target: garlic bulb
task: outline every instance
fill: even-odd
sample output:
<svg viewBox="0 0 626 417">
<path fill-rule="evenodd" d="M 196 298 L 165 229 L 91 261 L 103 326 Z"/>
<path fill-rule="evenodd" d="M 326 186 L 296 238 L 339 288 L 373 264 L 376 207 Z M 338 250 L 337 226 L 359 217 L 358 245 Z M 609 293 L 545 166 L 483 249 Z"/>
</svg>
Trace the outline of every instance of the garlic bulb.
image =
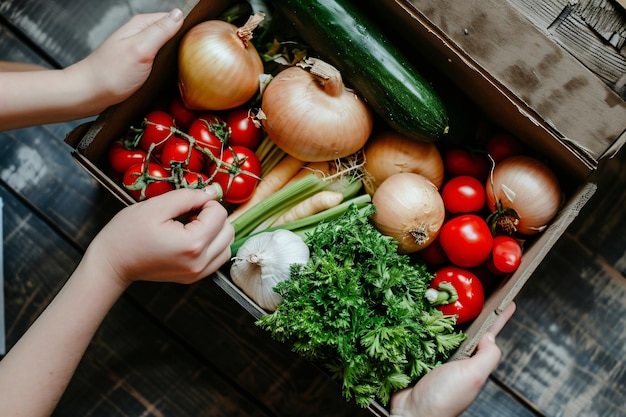
<svg viewBox="0 0 626 417">
<path fill-rule="evenodd" d="M 269 311 L 274 311 L 282 301 L 282 297 L 273 290 L 277 283 L 287 280 L 290 276 L 291 264 L 306 264 L 310 257 L 309 249 L 300 236 L 288 230 L 277 230 L 272 232 L 265 232 L 252 236 L 240 247 L 232 261 L 230 272 L 231 279 L 240 289 L 262 308 Z"/>
</svg>

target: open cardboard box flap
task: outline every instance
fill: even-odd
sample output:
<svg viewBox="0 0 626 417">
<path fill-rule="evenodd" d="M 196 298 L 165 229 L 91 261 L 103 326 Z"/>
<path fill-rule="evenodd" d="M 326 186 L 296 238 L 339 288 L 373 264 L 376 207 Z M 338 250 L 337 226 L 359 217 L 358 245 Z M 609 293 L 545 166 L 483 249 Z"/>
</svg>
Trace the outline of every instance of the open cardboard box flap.
<svg viewBox="0 0 626 417">
<path fill-rule="evenodd" d="M 522 137 L 528 143 L 579 179 L 585 178 L 595 169 L 602 158 L 615 154 L 626 141 L 626 103 L 595 75 L 509 4 L 498 0 L 440 0 L 435 4 L 426 0 L 383 0 L 376 3 L 377 15 L 393 21 L 392 27 L 426 57 L 453 82 L 475 100 L 478 105 L 496 121 Z"/>
</svg>

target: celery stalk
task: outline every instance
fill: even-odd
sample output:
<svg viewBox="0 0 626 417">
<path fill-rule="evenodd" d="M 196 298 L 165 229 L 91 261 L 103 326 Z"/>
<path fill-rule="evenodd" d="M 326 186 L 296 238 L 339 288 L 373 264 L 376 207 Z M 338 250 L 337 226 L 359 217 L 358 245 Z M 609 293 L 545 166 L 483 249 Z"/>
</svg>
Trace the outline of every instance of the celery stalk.
<svg viewBox="0 0 626 417">
<path fill-rule="evenodd" d="M 315 174 L 310 174 L 286 186 L 277 192 L 250 208 L 232 222 L 235 233 L 235 238 L 238 239 L 246 236 L 260 224 L 268 218 L 276 214 L 287 207 L 290 207 L 324 189 L 330 185 L 333 181 L 320 178 Z"/>
<path fill-rule="evenodd" d="M 231 252 L 234 256 L 243 243 L 251 236 L 261 233 L 274 231 L 280 229 L 284 229 L 296 232 L 299 236 L 304 236 L 306 232 L 312 233 L 319 222 L 331 220 L 340 216 L 353 204 L 360 208 L 371 203 L 371 197 L 367 194 L 363 194 L 349 199 L 334 207 L 322 211 L 313 215 L 291 222 L 271 227 L 240 237 L 236 237 L 235 241 L 231 244 Z"/>
</svg>

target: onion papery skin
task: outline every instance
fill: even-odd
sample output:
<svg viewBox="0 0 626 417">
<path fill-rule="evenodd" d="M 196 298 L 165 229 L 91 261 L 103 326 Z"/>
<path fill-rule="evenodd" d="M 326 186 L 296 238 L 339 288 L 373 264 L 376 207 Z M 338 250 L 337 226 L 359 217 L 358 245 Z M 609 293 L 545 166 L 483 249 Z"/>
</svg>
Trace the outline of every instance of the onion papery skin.
<svg viewBox="0 0 626 417">
<path fill-rule="evenodd" d="M 430 181 L 422 175 L 413 173 L 399 173 L 391 176 L 382 182 L 374 194 L 372 200 L 377 212 L 371 216 L 372 222 L 381 233 L 391 237 L 398 242 L 398 252 L 404 254 L 417 252 L 429 246 L 439 234 L 445 218 L 445 209 L 443 201 L 437 187 Z"/>
<path fill-rule="evenodd" d="M 308 162 L 317 162 L 333 160 L 348 156 L 362 149 L 371 133 L 373 125 L 373 118 L 371 110 L 359 96 L 343 86 L 337 95 L 330 95 L 325 88 L 324 83 L 319 77 L 302 68 L 294 66 L 286 69 L 277 74 L 264 90 L 261 107 L 264 115 L 262 121 L 263 127 L 270 138 L 280 149 L 298 159 Z"/>
<path fill-rule="evenodd" d="M 486 184 L 486 191 L 488 207 L 493 212 L 497 212 L 495 217 L 506 218 L 506 209 L 513 209 L 519 217 L 513 230 L 505 230 L 509 232 L 516 232 L 526 235 L 534 235 L 544 230 L 559 210 L 561 203 L 561 190 L 558 178 L 555 174 L 545 163 L 529 156 L 521 155 L 507 158 L 496 165 Z M 499 200 L 500 208 L 496 207 Z"/>
<path fill-rule="evenodd" d="M 364 148 L 365 170 L 364 186 L 367 193 L 372 196 L 380 184 L 391 175 L 406 172 L 410 172 L 422 175 L 432 182 L 437 188 L 441 188 L 444 178 L 444 168 L 443 159 L 438 149 L 434 143 L 417 141 L 392 130 L 388 130 L 375 133 L 369 138 Z"/>
<path fill-rule="evenodd" d="M 209 20 L 192 27 L 185 35 L 181 41 L 178 58 L 178 85 L 182 99 L 189 109 L 214 111 L 231 109 L 244 104 L 258 93 L 260 86 L 260 76 L 264 71 L 263 63 L 252 42 L 244 42 L 237 33 L 237 27 L 230 23 L 218 20 Z"/>
</svg>

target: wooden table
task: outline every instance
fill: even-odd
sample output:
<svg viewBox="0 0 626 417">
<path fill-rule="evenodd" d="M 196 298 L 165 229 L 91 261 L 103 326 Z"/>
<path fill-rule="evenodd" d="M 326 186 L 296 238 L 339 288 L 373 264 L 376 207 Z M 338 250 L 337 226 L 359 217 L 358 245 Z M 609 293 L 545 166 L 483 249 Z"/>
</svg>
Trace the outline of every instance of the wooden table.
<svg viewBox="0 0 626 417">
<path fill-rule="evenodd" d="M 372 414 L 342 399 L 339 387 L 321 372 L 255 327 L 251 316 L 225 294 L 210 277 L 193 286 L 135 283 L 113 308 L 93 340 L 55 415 L 89 417 L 138 416 L 367 416 Z M 518 312 L 497 338 L 504 354 L 501 363 L 465 416 L 626 416 L 626 226 L 626 155 L 622 152 L 597 172 L 598 191 L 517 297 Z M 78 166 L 70 155 L 70 149 L 63 141 L 65 134 L 82 121 L 0 132 L 0 195 L 4 202 L 4 245 L 7 342 L 10 348 L 50 301 L 77 264 L 90 241 L 122 205 Z M 132 14 L 181 6 L 182 0 L 138 1 L 107 0 L 76 2 L 65 0 L 8 0 L 0 3 L 0 59 L 39 63 L 51 67 L 64 67 L 86 55 Z"/>
</svg>

